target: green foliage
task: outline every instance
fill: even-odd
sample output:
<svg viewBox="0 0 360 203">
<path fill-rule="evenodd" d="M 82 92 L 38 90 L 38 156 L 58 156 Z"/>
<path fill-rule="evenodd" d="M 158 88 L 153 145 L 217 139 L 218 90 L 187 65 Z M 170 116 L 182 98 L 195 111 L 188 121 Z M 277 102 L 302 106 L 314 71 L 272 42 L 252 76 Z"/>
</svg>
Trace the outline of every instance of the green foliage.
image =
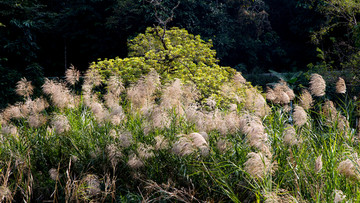
<svg viewBox="0 0 360 203">
<path fill-rule="evenodd" d="M 124 59 L 117 58 L 113 59 L 106 59 L 102 61 L 95 62 L 91 64 L 90 68 L 99 70 L 105 78 L 112 74 L 118 74 L 123 77 L 125 84 L 134 82 L 152 69 L 155 69 L 160 75 L 163 83 L 169 82 L 176 78 L 180 79 L 186 83 L 194 83 L 201 92 L 203 97 L 214 96 L 218 95 L 222 84 L 228 82 L 235 73 L 235 71 L 229 67 L 223 67 L 218 64 L 215 50 L 211 49 L 212 45 L 211 41 L 206 42 L 201 40 L 200 36 L 195 36 L 188 33 L 185 29 L 173 28 L 166 30 L 157 27 L 155 28 L 148 28 L 144 34 L 140 34 L 129 42 L 129 57 Z"/>
</svg>

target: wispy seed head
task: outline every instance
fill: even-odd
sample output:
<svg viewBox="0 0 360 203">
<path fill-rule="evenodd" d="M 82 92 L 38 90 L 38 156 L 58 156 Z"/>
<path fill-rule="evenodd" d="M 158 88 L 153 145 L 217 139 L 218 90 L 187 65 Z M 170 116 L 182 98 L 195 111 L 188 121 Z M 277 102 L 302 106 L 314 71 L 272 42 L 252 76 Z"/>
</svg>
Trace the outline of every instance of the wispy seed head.
<svg viewBox="0 0 360 203">
<path fill-rule="evenodd" d="M 248 155 L 248 159 L 244 164 L 244 170 L 253 177 L 256 178 L 262 179 L 263 178 L 269 173 L 273 173 L 274 171 L 273 167 L 270 160 L 265 156 L 261 153 L 250 152 Z"/>
<path fill-rule="evenodd" d="M 31 114 L 28 118 L 28 122 L 30 127 L 35 128 L 37 128 L 43 125 L 47 122 L 47 118 L 44 115 L 40 114 Z"/>
<path fill-rule="evenodd" d="M 69 122 L 66 116 L 57 114 L 59 115 L 55 115 L 52 121 L 51 122 L 52 126 L 55 128 L 55 132 L 59 134 L 69 131 L 71 127 L 70 126 Z"/>
<path fill-rule="evenodd" d="M 343 78 L 339 77 L 339 78 L 336 84 L 336 93 L 345 94 L 346 92 L 346 86 L 345 82 Z"/>
<path fill-rule="evenodd" d="M 59 176 L 58 170 L 54 168 L 51 168 L 49 171 L 50 178 L 53 180 L 57 180 Z"/>
<path fill-rule="evenodd" d="M 21 80 L 17 82 L 16 91 L 16 92 L 18 95 L 28 97 L 32 95 L 33 93 L 34 88 L 31 83 L 31 81 L 27 81 L 27 79 L 26 78 L 22 78 Z"/>
<path fill-rule="evenodd" d="M 129 159 L 127 163 L 130 168 L 135 169 L 142 168 L 140 167 L 144 166 L 144 162 L 139 158 L 138 158 L 136 154 L 133 154 L 129 156 Z"/>
<path fill-rule="evenodd" d="M 295 106 L 293 115 L 294 119 L 294 124 L 298 126 L 302 126 L 306 123 L 308 118 L 307 115 L 307 114 L 304 109 L 300 106 Z"/>
<path fill-rule="evenodd" d="M 65 78 L 68 83 L 68 84 L 73 85 L 75 85 L 79 80 L 80 76 L 80 72 L 77 70 L 75 68 L 72 64 L 69 69 L 66 70 L 65 74 Z"/>
<path fill-rule="evenodd" d="M 313 104 L 313 100 L 311 95 L 305 88 L 304 90 L 303 88 L 302 93 L 300 97 L 300 106 L 304 108 L 306 110 L 310 109 L 311 108 Z"/>
<path fill-rule="evenodd" d="M 319 170 L 321 170 L 323 165 L 322 160 L 322 155 L 321 155 L 319 156 L 318 156 L 315 162 L 315 172 L 317 173 L 321 171 Z"/>
<path fill-rule="evenodd" d="M 324 79 L 323 79 L 321 75 L 315 73 L 311 75 L 310 84 L 310 90 L 313 95 L 320 97 L 325 95 L 326 83 Z"/>
</svg>

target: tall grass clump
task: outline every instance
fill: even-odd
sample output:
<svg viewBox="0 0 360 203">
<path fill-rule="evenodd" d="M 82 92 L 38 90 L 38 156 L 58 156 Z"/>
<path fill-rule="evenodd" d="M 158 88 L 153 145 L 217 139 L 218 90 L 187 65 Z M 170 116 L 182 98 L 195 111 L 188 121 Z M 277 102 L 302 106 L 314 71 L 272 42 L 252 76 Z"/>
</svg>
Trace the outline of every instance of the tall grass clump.
<svg viewBox="0 0 360 203">
<path fill-rule="evenodd" d="M 36 98 L 32 95 L 33 89 L 30 82 L 23 78 L 18 84 L 18 94 L 24 97 L 24 101 L 9 106 L 1 112 L 0 183 L 0 197 L 3 202 L 24 201 L 52 201 L 61 202 L 88 201 L 107 202 L 112 201 L 133 202 L 143 201 L 156 202 L 160 201 L 191 202 L 221 201 L 246 202 L 334 202 L 355 201 L 359 198 L 358 183 L 360 167 L 357 101 L 350 98 L 343 85 L 336 84 L 337 88 L 343 88 L 336 97 L 329 97 L 324 93 L 326 85 L 319 74 L 311 77 L 308 87 L 304 84 L 300 95 L 296 95 L 283 80 L 268 89 L 264 95 L 244 80 L 239 72 L 222 86 L 221 94 L 228 99 L 228 103 L 218 103 L 212 96 L 201 100 L 196 85 L 176 79 L 162 84 L 159 74 L 154 69 L 130 85 L 123 84 L 121 75 L 112 75 L 102 82 L 100 73 L 93 69 L 86 71 L 83 83 L 79 81 L 79 72 L 72 66 L 66 73 L 66 80 L 45 80 L 42 97 Z M 315 82 L 321 82 L 320 89 L 314 89 Z"/>
</svg>

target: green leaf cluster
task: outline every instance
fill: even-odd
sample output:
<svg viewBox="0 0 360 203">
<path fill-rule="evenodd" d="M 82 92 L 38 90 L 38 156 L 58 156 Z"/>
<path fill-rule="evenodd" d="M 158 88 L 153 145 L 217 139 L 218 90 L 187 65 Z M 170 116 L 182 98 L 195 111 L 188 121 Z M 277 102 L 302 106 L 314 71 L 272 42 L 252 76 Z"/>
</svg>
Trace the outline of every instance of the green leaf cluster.
<svg viewBox="0 0 360 203">
<path fill-rule="evenodd" d="M 147 28 L 145 34 L 140 34 L 133 39 L 128 41 L 129 49 L 129 57 L 123 59 L 119 58 L 100 60 L 91 64 L 90 68 L 99 70 L 104 79 L 113 74 L 118 74 L 123 78 L 123 82 L 128 85 L 136 81 L 143 75 L 154 69 L 160 74 L 163 83 L 169 82 L 176 78 L 180 79 L 185 83 L 194 83 L 201 93 L 201 97 L 204 98 L 211 96 L 218 98 L 222 84 L 229 82 L 233 75 L 237 72 L 229 67 L 225 67 L 218 65 L 218 60 L 216 57 L 216 51 L 212 49 L 212 40 L 206 41 L 201 39 L 199 35 L 195 36 L 182 29 L 175 27 L 168 30 L 164 30 L 158 26 L 154 28 Z"/>
</svg>

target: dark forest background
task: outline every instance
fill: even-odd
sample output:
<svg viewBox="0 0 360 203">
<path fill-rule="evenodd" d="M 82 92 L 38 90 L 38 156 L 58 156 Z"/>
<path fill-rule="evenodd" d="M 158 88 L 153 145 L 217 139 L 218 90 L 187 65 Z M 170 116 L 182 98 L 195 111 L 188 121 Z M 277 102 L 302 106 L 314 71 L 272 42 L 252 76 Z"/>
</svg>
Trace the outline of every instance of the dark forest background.
<svg viewBox="0 0 360 203">
<path fill-rule="evenodd" d="M 354 2 L 350 5 L 345 1 L 321 0 L 161 0 L 1 0 L 0 5 L 0 89 L 1 107 L 17 100 L 14 90 L 17 81 L 24 77 L 32 81 L 34 85 L 41 85 L 44 77 L 61 77 L 71 64 L 81 71 L 86 70 L 91 62 L 101 59 L 127 56 L 127 40 L 145 31 L 147 27 L 162 24 L 158 20 L 173 17 L 165 26 L 170 27 L 176 26 L 187 29 L 190 33 L 199 35 L 205 40 L 212 40 L 221 65 L 230 66 L 245 74 L 256 73 L 265 73 L 271 70 L 282 72 L 306 71 L 310 68 L 319 67 L 334 69 L 354 69 L 358 66 L 359 28 L 356 20 L 359 10 L 359 3 Z"/>
</svg>

